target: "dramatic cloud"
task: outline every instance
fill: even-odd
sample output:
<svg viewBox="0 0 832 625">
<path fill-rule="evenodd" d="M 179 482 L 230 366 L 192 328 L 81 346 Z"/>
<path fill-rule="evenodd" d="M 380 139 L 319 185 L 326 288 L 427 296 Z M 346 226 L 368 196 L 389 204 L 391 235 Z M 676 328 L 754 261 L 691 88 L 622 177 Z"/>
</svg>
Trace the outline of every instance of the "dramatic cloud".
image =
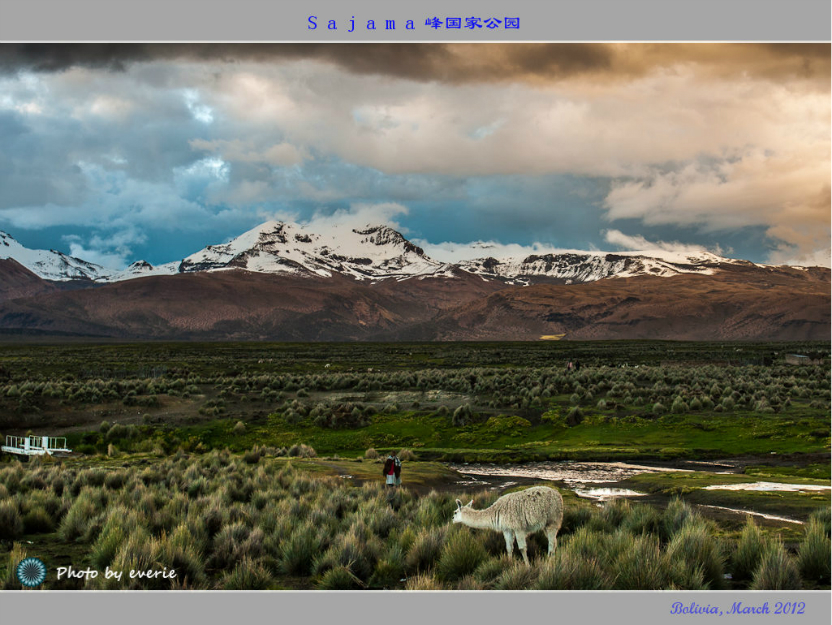
<svg viewBox="0 0 832 625">
<path fill-rule="evenodd" d="M 466 243 L 447 242 L 433 243 L 419 239 L 414 239 L 414 242 L 424 249 L 428 256 L 444 262 L 451 262 L 490 257 L 498 259 L 524 257 L 535 254 L 539 255 L 544 254 L 566 252 L 579 250 L 566 250 L 538 242 L 529 245 L 507 244 L 496 241 L 477 241 Z"/>
<path fill-rule="evenodd" d="M 718 255 L 722 255 L 723 251 L 718 247 L 714 249 L 707 249 L 702 246 L 693 244 L 684 244 L 679 242 L 649 241 L 644 237 L 640 235 L 627 235 L 618 230 L 613 229 L 604 231 L 604 239 L 606 242 L 624 249 L 634 251 L 660 251 L 694 255 L 705 251 L 714 253 Z"/>
<path fill-rule="evenodd" d="M 830 49 L 828 44 L 320 44 L 0 44 L 0 228 L 50 233 L 49 246 L 71 243 L 110 262 L 134 260 L 140 254 L 168 261 L 244 231 L 270 215 L 287 215 L 323 227 L 340 219 L 395 222 L 440 257 L 450 245 L 480 257 L 486 244 L 502 255 L 604 245 L 602 229 L 651 240 L 688 241 L 709 249 L 732 247 L 755 262 L 797 262 L 828 257 L 830 229 Z M 102 244 L 124 231 L 142 235 L 113 247 Z"/>
<path fill-rule="evenodd" d="M 400 216 L 407 215 L 408 211 L 406 207 L 396 203 L 366 204 L 352 204 L 348 209 L 341 209 L 331 213 L 317 212 L 308 219 L 302 219 L 296 214 L 281 212 L 269 215 L 262 213 L 262 217 L 275 220 L 296 221 L 316 233 L 326 233 L 344 228 L 358 229 L 373 225 L 389 225 L 406 234 L 409 229 L 397 222 Z"/>
<path fill-rule="evenodd" d="M 22 69 L 43 72 L 55 72 L 78 66 L 124 72 L 131 64 L 153 61 L 211 61 L 228 65 L 241 61 L 268 63 L 312 60 L 329 63 L 357 74 L 374 74 L 421 81 L 437 81 L 455 83 L 518 81 L 552 81 L 577 75 L 589 75 L 619 80 L 649 73 L 657 69 L 694 64 L 706 72 L 721 76 L 749 75 L 772 78 L 793 77 L 811 77 L 829 83 L 830 44 L 566 44 L 560 43 L 538 44 L 382 44 L 133 44 L 0 44 L 0 70 L 11 71 Z"/>
</svg>

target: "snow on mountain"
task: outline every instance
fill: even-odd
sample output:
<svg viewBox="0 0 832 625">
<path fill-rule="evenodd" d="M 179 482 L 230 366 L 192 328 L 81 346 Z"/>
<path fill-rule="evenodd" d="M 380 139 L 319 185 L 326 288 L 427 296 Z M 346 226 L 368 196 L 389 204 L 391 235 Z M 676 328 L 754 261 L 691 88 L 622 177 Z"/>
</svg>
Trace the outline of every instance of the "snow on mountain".
<svg viewBox="0 0 832 625">
<path fill-rule="evenodd" d="M 6 259 L 11 258 L 19 263 L 43 279 L 62 281 L 73 280 L 96 280 L 109 278 L 113 272 L 99 265 L 76 258 L 54 250 L 33 250 L 23 246 L 7 233 L 0 231 L 0 259 Z"/>
<path fill-rule="evenodd" d="M 180 262 L 173 262 L 155 266 L 144 260 L 140 260 L 133 263 L 125 269 L 121 271 L 112 272 L 108 275 L 102 278 L 101 281 L 112 282 L 127 280 L 134 278 L 163 275 L 172 275 L 178 273 Z"/>
<path fill-rule="evenodd" d="M 339 273 L 361 280 L 396 279 L 445 275 L 450 275 L 449 266 L 426 257 L 422 249 L 412 244 L 399 233 L 388 226 L 368 226 L 363 229 L 342 228 L 323 234 L 314 233 L 297 224 L 271 221 L 263 224 L 222 245 L 212 245 L 184 259 L 178 268 L 180 272 L 208 271 L 235 268 L 264 273 L 309 274 L 326 277 Z"/>
<path fill-rule="evenodd" d="M 720 264 L 742 262 L 724 258 L 705 251 L 691 254 L 652 249 L 650 252 L 620 252 L 616 253 L 600 252 L 567 251 L 560 253 L 496 259 L 491 257 L 460 262 L 459 267 L 463 270 L 487 278 L 504 280 L 516 284 L 527 284 L 543 278 L 568 284 L 590 282 L 606 278 L 651 275 L 665 277 L 685 273 L 712 275 Z"/>
<path fill-rule="evenodd" d="M 686 273 L 711 275 L 727 264 L 753 264 L 748 262 L 724 258 L 708 252 L 681 252 L 662 250 L 611 253 L 568 250 L 562 252 L 495 259 L 491 257 L 445 264 L 433 259 L 395 230 L 385 225 L 370 225 L 356 230 L 345 226 L 316 233 L 299 224 L 271 221 L 260 225 L 223 244 L 209 246 L 182 260 L 154 266 L 145 261 L 137 261 L 122 271 L 114 271 L 53 250 L 32 250 L 23 246 L 8 234 L 0 231 L 0 258 L 12 258 L 42 278 L 55 281 L 88 280 L 99 282 L 116 282 L 142 277 L 172 275 L 179 273 L 241 269 L 253 272 L 328 277 L 338 273 L 360 280 L 377 281 L 387 279 L 403 280 L 411 278 L 452 277 L 462 272 L 478 275 L 485 280 L 496 280 L 519 285 L 543 282 L 568 284 L 589 282 L 609 278 L 651 275 L 663 277 Z"/>
</svg>

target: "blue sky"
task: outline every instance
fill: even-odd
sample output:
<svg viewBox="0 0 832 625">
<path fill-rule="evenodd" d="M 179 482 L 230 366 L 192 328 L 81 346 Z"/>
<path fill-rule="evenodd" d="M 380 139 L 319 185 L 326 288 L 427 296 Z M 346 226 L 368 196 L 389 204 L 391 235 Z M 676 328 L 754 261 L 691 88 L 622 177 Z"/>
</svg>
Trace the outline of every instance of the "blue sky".
<svg viewBox="0 0 832 625">
<path fill-rule="evenodd" d="M 0 45 L 0 227 L 29 247 L 58 249 L 115 268 L 143 258 L 155 264 L 183 258 L 207 245 L 223 242 L 268 219 L 290 219 L 313 224 L 385 222 L 395 226 L 439 259 L 479 255 L 470 243 L 489 242 L 495 255 L 550 249 L 635 249 L 651 245 L 699 247 L 758 262 L 829 265 L 830 211 L 830 117 L 829 46 L 726 46 L 707 44 L 553 46 L 429 44 L 396 48 L 394 55 L 378 46 L 224 46 L 221 51 L 173 45 L 113 48 Z"/>
</svg>

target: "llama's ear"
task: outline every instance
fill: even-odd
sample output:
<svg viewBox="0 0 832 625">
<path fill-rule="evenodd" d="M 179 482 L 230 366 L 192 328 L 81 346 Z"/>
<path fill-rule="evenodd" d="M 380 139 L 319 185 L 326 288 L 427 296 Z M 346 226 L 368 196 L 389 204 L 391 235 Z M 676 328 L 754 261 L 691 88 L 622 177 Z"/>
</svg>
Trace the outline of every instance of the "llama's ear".
<svg viewBox="0 0 832 625">
<path fill-rule="evenodd" d="M 458 509 L 462 507 L 462 503 L 460 499 L 456 499 L 456 501 Z"/>
<path fill-rule="evenodd" d="M 473 501 L 472 499 L 465 507 L 472 507 Z"/>
</svg>

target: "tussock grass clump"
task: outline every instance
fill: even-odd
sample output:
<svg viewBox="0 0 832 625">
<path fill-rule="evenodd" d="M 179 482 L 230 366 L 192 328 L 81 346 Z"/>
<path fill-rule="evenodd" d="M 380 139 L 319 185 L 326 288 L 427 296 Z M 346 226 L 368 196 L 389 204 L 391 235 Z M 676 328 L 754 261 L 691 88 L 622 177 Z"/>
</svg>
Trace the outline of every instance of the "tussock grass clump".
<svg viewBox="0 0 832 625">
<path fill-rule="evenodd" d="M 828 538 L 832 537 L 832 508 L 826 507 L 815 511 L 810 516 L 810 521 L 814 520 L 820 524 Z"/>
<path fill-rule="evenodd" d="M 392 588 L 397 586 L 405 575 L 404 553 L 402 549 L 399 545 L 394 543 L 389 549 L 386 555 L 377 562 L 374 572 L 369 581 L 370 588 Z"/>
<path fill-rule="evenodd" d="M 661 525 L 661 514 L 654 508 L 650 506 L 637 504 L 633 506 L 622 521 L 619 527 L 632 534 L 655 534 L 659 532 Z"/>
<path fill-rule="evenodd" d="M 434 563 L 438 558 L 442 550 L 445 533 L 445 528 L 425 528 L 418 533 L 411 547 L 407 553 L 405 561 L 406 567 L 409 572 L 421 572 L 426 571 L 433 567 Z"/>
<path fill-rule="evenodd" d="M 297 528 L 283 543 L 280 550 L 280 568 L 285 574 L 294 575 L 308 575 L 311 571 L 312 563 L 319 554 L 321 546 L 321 542 L 314 529 L 310 524 L 304 524 Z"/>
<path fill-rule="evenodd" d="M 270 572 L 261 564 L 253 560 L 246 556 L 234 567 L 233 571 L 226 573 L 219 585 L 220 588 L 227 590 L 264 590 L 269 589 L 274 585 L 274 580 Z"/>
<path fill-rule="evenodd" d="M 0 538 L 5 539 L 13 539 L 19 537 L 24 532 L 24 524 L 20 514 L 16 500 L 9 498 L 4 500 L 0 501 Z"/>
<path fill-rule="evenodd" d="M 669 573 L 671 582 L 669 588 L 683 590 L 708 590 L 710 587 L 709 583 L 705 581 L 705 575 L 703 566 L 699 564 L 692 566 L 687 562 L 683 560 L 671 560 Z"/>
<path fill-rule="evenodd" d="M 55 527 L 55 522 L 53 518 L 43 506 L 36 506 L 29 510 L 23 517 L 23 522 L 26 533 L 49 533 L 53 531 Z"/>
<path fill-rule="evenodd" d="M 731 567 L 732 577 L 736 580 L 750 580 L 757 569 L 764 554 L 769 546 L 769 541 L 762 533 L 752 518 L 748 516 L 736 548 L 731 558 Z"/>
<path fill-rule="evenodd" d="M 364 456 L 364 458 L 367 459 L 371 460 L 375 460 L 379 458 L 379 453 L 373 448 L 369 448 L 365 451 Z"/>
<path fill-rule="evenodd" d="M 246 464 L 253 465 L 258 464 L 262 456 L 261 450 L 257 448 L 250 450 L 244 454 L 243 459 Z"/>
<path fill-rule="evenodd" d="M 472 576 L 476 581 L 486 587 L 490 588 L 503 573 L 506 570 L 515 564 L 515 559 L 508 555 L 504 550 L 502 555 L 488 558 L 481 563 L 474 572 Z"/>
<path fill-rule="evenodd" d="M 589 560 L 595 558 L 606 566 L 614 560 L 618 550 L 622 545 L 621 541 L 613 542 L 611 534 L 597 531 L 586 525 L 580 528 L 564 542 L 564 548 L 568 549 L 570 553 L 576 557 Z M 559 546 L 555 553 L 561 550 Z"/>
<path fill-rule="evenodd" d="M 431 575 L 427 574 L 419 574 L 414 577 L 408 578 L 404 588 L 407 590 L 444 590 L 445 586 Z"/>
<path fill-rule="evenodd" d="M 287 455 L 291 457 L 308 458 L 313 458 L 317 457 L 317 452 L 310 446 L 303 444 L 295 444 L 290 447 L 287 453 Z"/>
<path fill-rule="evenodd" d="M 367 580 L 371 576 L 380 551 L 380 546 L 377 537 L 370 536 L 365 538 L 357 527 L 353 527 L 348 533 L 337 537 L 331 547 L 320 557 L 315 561 L 313 569 L 314 574 L 320 574 L 339 565 L 347 567 L 355 575 L 362 580 Z"/>
<path fill-rule="evenodd" d="M 632 508 L 629 500 L 622 498 L 616 498 L 606 502 L 599 516 L 603 524 L 614 529 L 619 527 L 626 517 L 631 514 Z"/>
<path fill-rule="evenodd" d="M 455 506 L 443 496 L 432 490 L 428 495 L 420 498 L 417 505 L 414 517 L 414 521 L 421 527 L 426 528 L 434 527 L 446 524 L 448 521 L 452 510 Z"/>
<path fill-rule="evenodd" d="M 59 526 L 58 533 L 61 539 L 67 541 L 72 541 L 85 536 L 96 519 L 98 509 L 94 501 L 93 494 L 89 489 L 85 489 L 77 497 Z"/>
<path fill-rule="evenodd" d="M 25 559 L 28 554 L 24 547 L 20 543 L 14 542 L 12 548 L 9 553 L 6 561 L 5 574 L 2 579 L 2 590 L 20 590 L 24 588 L 17 578 L 16 569 L 21 560 Z"/>
<path fill-rule="evenodd" d="M 658 537 L 645 535 L 634 536 L 621 532 L 618 537 L 623 544 L 611 568 L 613 579 L 613 588 L 623 590 L 659 590 L 667 587 L 669 579 L 669 568 L 668 561 L 661 552 Z"/>
<path fill-rule="evenodd" d="M 540 590 L 599 590 L 611 588 L 611 582 L 606 572 L 596 558 L 585 558 L 568 549 L 557 549 L 552 556 L 540 565 L 539 575 L 534 587 Z"/>
<path fill-rule="evenodd" d="M 710 589 L 721 589 L 724 585 L 724 558 L 719 544 L 713 536 L 709 524 L 693 518 L 688 520 L 678 532 L 674 534 L 667 548 L 667 554 L 672 562 L 685 561 L 689 570 L 698 566 L 702 567 L 703 578 L 708 584 Z"/>
<path fill-rule="evenodd" d="M 514 561 L 510 566 L 506 568 L 498 578 L 494 581 L 494 588 L 498 590 L 528 590 L 533 588 L 537 581 L 540 572 L 536 564 L 527 565 L 522 561 Z"/>
<path fill-rule="evenodd" d="M 398 456 L 401 461 L 413 461 L 418 459 L 415 453 L 408 449 L 403 449 L 399 451 Z"/>
<path fill-rule="evenodd" d="M 481 582 L 477 581 L 472 574 L 464 577 L 458 582 L 456 586 L 456 590 L 486 590 L 486 585 Z"/>
<path fill-rule="evenodd" d="M 804 580 L 816 582 L 820 584 L 830 584 L 830 539 L 821 521 L 813 518 L 807 523 L 805 536 L 799 547 L 798 566 Z"/>
<path fill-rule="evenodd" d="M 698 516 L 690 506 L 680 498 L 674 498 L 667 507 L 662 515 L 661 528 L 661 536 L 664 541 L 669 541 L 675 533 L 679 531 L 690 518 Z"/>
<path fill-rule="evenodd" d="M 583 506 L 579 507 L 573 506 L 567 506 L 564 511 L 563 519 L 560 531 L 558 535 L 560 537 L 572 533 L 589 522 L 593 516 L 591 508 Z"/>
<path fill-rule="evenodd" d="M 802 584 L 798 567 L 793 558 L 788 554 L 780 541 L 772 541 L 763 555 L 751 581 L 750 590 L 779 590 L 802 589 Z"/>
<path fill-rule="evenodd" d="M 246 541 L 249 537 L 250 531 L 248 527 L 242 523 L 236 522 L 223 527 L 214 537 L 212 541 L 212 554 L 209 563 L 212 567 L 223 569 L 229 568 L 234 565 L 246 555 L 243 547 Z"/>
<path fill-rule="evenodd" d="M 468 574 L 472 574 L 487 556 L 485 549 L 482 544 L 468 531 L 458 531 L 450 536 L 446 541 L 442 549 L 441 555 L 436 566 L 436 576 L 442 581 L 456 581 Z"/>
<path fill-rule="evenodd" d="M 158 557 L 158 542 L 144 528 L 140 527 L 129 534 L 118 549 L 111 566 L 112 570 L 131 571 L 165 570 L 165 566 Z M 86 586 L 91 588 L 122 589 L 136 590 L 143 589 L 167 589 L 171 587 L 172 580 L 159 577 L 154 579 L 130 579 L 126 573 L 120 581 L 113 578 L 108 580 L 100 576 L 94 580 L 87 580 Z"/>
<path fill-rule="evenodd" d="M 350 571 L 350 569 L 346 566 L 339 565 L 326 571 L 322 576 L 316 587 L 320 590 L 358 590 L 367 586 Z"/>
</svg>

